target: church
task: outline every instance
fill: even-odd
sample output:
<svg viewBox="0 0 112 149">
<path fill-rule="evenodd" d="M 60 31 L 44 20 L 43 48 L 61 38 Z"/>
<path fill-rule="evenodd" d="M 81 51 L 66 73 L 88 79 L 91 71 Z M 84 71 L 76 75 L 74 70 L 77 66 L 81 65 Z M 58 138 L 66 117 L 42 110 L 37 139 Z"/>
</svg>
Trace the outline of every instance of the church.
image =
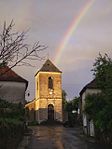
<svg viewBox="0 0 112 149">
<path fill-rule="evenodd" d="M 26 104 L 25 107 L 29 111 L 28 114 L 28 119 L 31 121 L 35 120 L 36 121 L 39 123 L 46 121 L 57 121 L 62 122 L 63 120 L 62 103 L 62 72 L 48 59 L 43 65 L 41 69 L 35 74 L 35 99 L 32 101 Z"/>
</svg>

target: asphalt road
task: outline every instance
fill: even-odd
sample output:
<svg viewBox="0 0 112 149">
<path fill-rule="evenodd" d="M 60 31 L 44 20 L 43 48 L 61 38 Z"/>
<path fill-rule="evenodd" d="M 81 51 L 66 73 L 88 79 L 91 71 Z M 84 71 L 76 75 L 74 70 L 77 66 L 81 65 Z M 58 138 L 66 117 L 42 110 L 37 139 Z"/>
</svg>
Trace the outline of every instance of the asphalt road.
<svg viewBox="0 0 112 149">
<path fill-rule="evenodd" d="M 87 141 L 82 133 L 81 129 L 77 128 L 66 128 L 62 126 L 35 126 L 37 127 L 32 127 L 33 131 L 33 134 L 31 138 L 30 142 L 28 146 L 28 149 L 104 149 L 108 149 L 106 145 L 106 148 L 104 146 L 100 146 L 94 143 L 90 142 Z"/>
</svg>

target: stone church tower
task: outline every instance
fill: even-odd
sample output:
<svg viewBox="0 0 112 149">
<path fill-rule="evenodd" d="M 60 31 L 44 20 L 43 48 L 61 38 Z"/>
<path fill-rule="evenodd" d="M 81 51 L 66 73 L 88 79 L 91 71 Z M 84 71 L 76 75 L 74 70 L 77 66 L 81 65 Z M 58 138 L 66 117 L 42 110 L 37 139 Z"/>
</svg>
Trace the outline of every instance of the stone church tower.
<svg viewBox="0 0 112 149">
<path fill-rule="evenodd" d="M 44 64 L 40 70 L 35 74 L 35 97 L 34 102 L 33 100 L 30 106 L 30 102 L 28 105 L 29 109 L 32 109 L 29 107 L 32 107 L 34 109 L 35 113 L 35 120 L 36 120 L 40 123 L 48 120 L 53 121 L 53 120 L 62 122 L 62 87 L 62 81 L 61 76 L 62 72 L 48 59 Z M 31 106 L 32 104 L 34 106 Z"/>
</svg>

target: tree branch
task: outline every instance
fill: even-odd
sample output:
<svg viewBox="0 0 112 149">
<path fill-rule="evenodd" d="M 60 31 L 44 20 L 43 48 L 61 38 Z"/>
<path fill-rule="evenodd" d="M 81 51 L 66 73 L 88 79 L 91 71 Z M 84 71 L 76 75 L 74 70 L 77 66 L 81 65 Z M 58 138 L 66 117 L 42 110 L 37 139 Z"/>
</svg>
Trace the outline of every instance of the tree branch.
<svg viewBox="0 0 112 149">
<path fill-rule="evenodd" d="M 6 65 L 11 67 L 8 69 L 10 69 L 18 65 L 23 65 L 32 66 L 31 62 L 35 60 L 41 60 L 44 58 L 40 56 L 39 57 L 39 52 L 41 52 L 47 48 L 45 45 L 41 45 L 38 41 L 31 46 L 28 45 L 25 41 L 26 32 L 20 32 L 22 33 L 17 32 L 13 32 L 13 28 L 15 24 L 14 25 L 13 19 L 7 27 L 6 22 L 4 22 L 3 30 L 0 34 L 0 66 Z M 29 60 L 30 60 L 30 63 L 26 61 Z"/>
</svg>

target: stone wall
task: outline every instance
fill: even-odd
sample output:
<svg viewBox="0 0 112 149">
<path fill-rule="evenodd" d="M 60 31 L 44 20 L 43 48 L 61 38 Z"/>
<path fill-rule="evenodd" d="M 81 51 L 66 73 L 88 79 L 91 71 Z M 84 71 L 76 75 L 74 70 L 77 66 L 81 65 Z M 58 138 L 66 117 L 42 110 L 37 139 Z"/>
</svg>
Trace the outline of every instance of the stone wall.
<svg viewBox="0 0 112 149">
<path fill-rule="evenodd" d="M 36 95 L 36 99 L 41 98 L 47 98 L 45 97 L 50 98 L 62 98 L 62 90 L 61 85 L 62 87 L 61 77 L 61 73 L 59 73 L 51 72 L 53 73 L 49 72 L 51 73 L 47 72 L 40 72 L 35 78 L 36 84 L 35 82 L 36 86 L 35 84 L 36 90 L 35 88 Z M 53 91 L 51 95 L 50 93 L 49 95 L 50 91 L 48 88 L 48 78 L 51 77 L 53 78 Z"/>
<path fill-rule="evenodd" d="M 63 120 L 62 115 L 62 99 L 40 99 L 37 101 L 35 101 L 40 103 L 36 104 L 40 107 L 36 108 L 37 110 L 36 109 L 37 120 L 39 123 L 43 121 L 49 120 L 48 119 L 48 105 L 51 104 L 53 105 L 54 109 L 54 120 L 56 120 L 62 122 L 62 118 Z"/>
</svg>

